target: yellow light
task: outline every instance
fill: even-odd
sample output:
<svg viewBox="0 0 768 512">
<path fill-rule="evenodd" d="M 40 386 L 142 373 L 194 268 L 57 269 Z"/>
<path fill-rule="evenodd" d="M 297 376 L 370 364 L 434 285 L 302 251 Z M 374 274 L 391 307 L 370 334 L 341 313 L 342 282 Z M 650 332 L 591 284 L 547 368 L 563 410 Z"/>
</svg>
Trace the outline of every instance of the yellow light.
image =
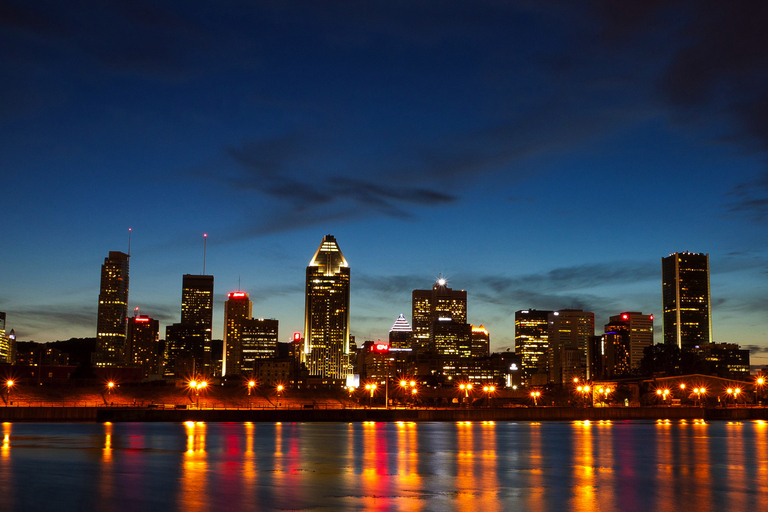
<svg viewBox="0 0 768 512">
<path fill-rule="evenodd" d="M 110 389 L 114 387 L 115 385 L 115 383 L 110 381 L 107 385 Z"/>
<path fill-rule="evenodd" d="M 416 386 L 416 382 L 412 380 L 411 382 L 410 380 L 410 385 L 411 387 L 415 387 Z"/>
<path fill-rule="evenodd" d="M 205 381 L 203 381 L 199 383 L 199 387 L 203 388 L 207 387 L 207 382 Z"/>
<path fill-rule="evenodd" d="M 758 385 L 763 385 L 764 383 L 765 382 L 763 377 L 759 377 L 756 382 L 757 382 Z"/>
<path fill-rule="evenodd" d="M 194 380 L 193 380 L 189 382 L 189 387 L 193 388 L 197 388 L 197 382 Z"/>
<path fill-rule="evenodd" d="M 681 385 L 680 383 L 680 387 L 683 391 L 684 390 L 686 386 L 683 382 Z"/>
<path fill-rule="evenodd" d="M 14 381 L 9 379 L 6 383 L 7 387 L 10 388 L 14 385 Z"/>
<path fill-rule="evenodd" d="M 658 394 L 656 395 L 660 395 L 662 394 L 662 390 L 661 389 L 657 389 L 656 393 Z"/>
<path fill-rule="evenodd" d="M 252 380 L 248 382 L 248 386 L 252 388 L 253 387 L 256 385 L 255 381 Z"/>
<path fill-rule="evenodd" d="M 400 382 L 400 386 L 402 387 L 406 387 L 407 386 L 407 382 L 405 380 L 401 380 Z"/>
<path fill-rule="evenodd" d="M 282 385 L 278 385 L 277 388 L 278 391 L 282 391 L 284 388 L 284 386 Z"/>
<path fill-rule="evenodd" d="M 590 390 L 590 386 L 584 386 L 584 391 L 587 392 Z"/>
</svg>

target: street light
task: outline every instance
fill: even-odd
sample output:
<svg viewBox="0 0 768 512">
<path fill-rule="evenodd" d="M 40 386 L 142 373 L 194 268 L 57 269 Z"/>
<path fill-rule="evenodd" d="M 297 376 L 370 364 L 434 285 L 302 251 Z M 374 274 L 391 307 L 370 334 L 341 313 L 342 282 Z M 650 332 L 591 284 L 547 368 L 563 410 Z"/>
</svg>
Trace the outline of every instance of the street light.
<svg viewBox="0 0 768 512">
<path fill-rule="evenodd" d="M 369 391 L 370 391 L 369 406 L 373 407 L 372 406 L 372 400 L 374 395 L 375 389 L 376 391 L 377 385 L 374 383 L 370 383 L 365 385 L 365 389 Z"/>
<path fill-rule="evenodd" d="M 697 400 L 701 406 L 702 403 L 701 400 L 701 395 L 706 393 L 706 388 L 702 387 L 698 387 L 693 389 L 693 391 L 697 396 Z"/>
<path fill-rule="evenodd" d="M 252 391 L 256 385 L 256 383 L 254 380 L 250 380 L 247 384 L 248 392 L 248 396 L 251 396 L 252 392 Z"/>
<path fill-rule="evenodd" d="M 582 394 L 582 402 L 583 400 L 585 407 L 587 403 L 587 397 L 590 390 L 591 389 L 589 385 L 581 385 L 576 388 L 578 392 Z"/>
<path fill-rule="evenodd" d="M 486 394 L 487 400 L 487 404 L 490 408 L 491 396 L 495 391 L 495 386 L 491 385 L 484 385 L 483 390 Z"/>
<path fill-rule="evenodd" d="M 469 406 L 469 402 L 468 400 L 470 391 L 472 390 L 473 386 L 471 383 L 463 383 L 459 385 L 460 390 L 464 391 L 465 397 L 465 401 Z"/>
<path fill-rule="evenodd" d="M 15 383 L 12 379 L 8 379 L 5 384 L 6 385 L 7 393 L 7 401 L 6 406 L 10 405 L 10 399 L 11 391 Z"/>
<path fill-rule="evenodd" d="M 534 401 L 534 406 L 537 406 L 537 401 L 540 396 L 541 396 L 541 392 L 539 391 L 532 391 L 530 394 L 530 395 Z"/>
<path fill-rule="evenodd" d="M 670 392 L 670 390 L 665 388 L 666 389 L 658 389 L 656 390 L 656 394 L 661 397 L 665 405 L 666 403 L 667 397 L 669 396 Z"/>
<path fill-rule="evenodd" d="M 727 394 L 734 400 L 734 406 L 741 392 L 741 388 L 729 388 L 727 390 Z"/>
<path fill-rule="evenodd" d="M 763 389 L 763 385 L 764 386 L 766 381 L 764 377 L 761 376 L 756 379 L 755 384 L 757 388 L 756 391 L 756 397 L 758 401 L 760 401 Z"/>
<path fill-rule="evenodd" d="M 199 395 L 201 390 L 205 389 L 207 386 L 207 381 L 203 380 L 202 381 L 190 380 L 189 385 L 190 389 L 194 389 L 196 397 L 196 406 L 199 410 L 200 406 Z"/>
</svg>

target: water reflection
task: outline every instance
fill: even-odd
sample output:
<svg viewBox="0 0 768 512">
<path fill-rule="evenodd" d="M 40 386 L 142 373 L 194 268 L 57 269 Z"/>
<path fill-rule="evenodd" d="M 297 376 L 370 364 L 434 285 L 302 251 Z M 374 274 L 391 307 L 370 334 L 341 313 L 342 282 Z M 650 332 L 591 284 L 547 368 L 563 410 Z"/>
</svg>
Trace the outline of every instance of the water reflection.
<svg viewBox="0 0 768 512">
<path fill-rule="evenodd" d="M 64 512 L 83 510 L 124 512 L 213 511 L 225 508 L 241 511 L 281 509 L 294 510 L 511 510 L 666 510 L 693 509 L 697 512 L 759 509 L 768 499 L 768 424 L 762 422 L 663 421 L 655 422 L 621 422 L 527 423 L 497 422 L 419 423 L 224 423 L 63 425 L 3 424 L 0 452 L 0 510 L 7 512 L 52 509 Z"/>
<path fill-rule="evenodd" d="M 181 473 L 178 501 L 178 511 L 189 512 L 200 512 L 210 510 L 208 498 L 208 463 L 205 449 L 206 443 L 206 424 L 202 422 L 185 422 L 187 441 L 187 448 L 184 454 Z"/>
<path fill-rule="evenodd" d="M 12 467 L 11 454 L 11 438 L 12 424 L 5 421 L 2 425 L 2 433 L 3 437 L 0 449 L 0 510 L 12 510 L 14 503 L 14 472 Z"/>
</svg>

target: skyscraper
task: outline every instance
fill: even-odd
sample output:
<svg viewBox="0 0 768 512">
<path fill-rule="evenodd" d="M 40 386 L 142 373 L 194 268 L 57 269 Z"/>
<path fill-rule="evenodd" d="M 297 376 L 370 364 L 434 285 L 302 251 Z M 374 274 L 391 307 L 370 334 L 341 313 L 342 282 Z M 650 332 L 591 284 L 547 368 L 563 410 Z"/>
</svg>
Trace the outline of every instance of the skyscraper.
<svg viewBox="0 0 768 512">
<path fill-rule="evenodd" d="M 143 377 L 160 376 L 161 358 L 159 343 L 159 321 L 151 318 L 145 315 L 139 315 L 130 318 L 128 322 L 126 349 L 127 355 L 126 361 L 128 365 L 141 367 Z"/>
<path fill-rule="evenodd" d="M 0 312 L 0 363 L 15 364 L 15 335 L 12 329 L 10 336 L 6 332 L 6 312 Z"/>
<path fill-rule="evenodd" d="M 574 377 L 591 379 L 587 364 L 587 350 L 594 333 L 594 313 L 573 309 L 558 310 L 548 314 L 549 372 L 551 381 L 557 384 L 569 381 Z"/>
<path fill-rule="evenodd" d="M 304 356 L 310 375 L 344 379 L 350 373 L 349 356 L 349 319 L 350 269 L 334 237 L 330 235 L 326 235 L 312 258 L 306 271 L 305 326 L 304 336 L 305 340 Z"/>
<path fill-rule="evenodd" d="M 121 252 L 111 251 L 101 267 L 101 275 L 97 324 L 97 343 L 93 361 L 98 367 L 123 365 L 124 361 L 124 354 L 126 339 L 127 315 L 129 284 L 129 255 Z"/>
<path fill-rule="evenodd" d="M 206 340 L 210 343 L 212 336 L 213 302 L 214 279 L 212 275 L 195 275 L 183 274 L 182 294 L 181 324 L 197 326 L 204 332 Z"/>
<path fill-rule="evenodd" d="M 709 275 L 709 254 L 683 253 L 674 253 L 662 259 L 663 338 L 665 343 L 674 344 L 683 349 L 692 349 L 698 346 L 712 341 L 710 282 Z"/>
<path fill-rule="evenodd" d="M 479 327 L 472 326 L 471 331 L 471 356 L 477 358 L 490 356 L 490 335 L 488 330 L 481 324 Z"/>
<path fill-rule="evenodd" d="M 228 299 L 225 303 L 224 322 L 224 335 L 223 339 L 224 347 L 224 358 L 222 372 L 223 375 L 237 375 L 241 374 L 242 355 L 242 321 L 251 318 L 252 312 L 252 304 L 247 293 L 239 291 L 228 293 Z"/>
<path fill-rule="evenodd" d="M 166 326 L 166 343 L 167 359 L 166 376 L 172 375 L 178 378 L 196 378 L 200 376 L 208 376 L 212 375 L 211 352 L 214 278 L 210 275 L 194 275 L 184 274 L 182 284 L 181 323 Z"/>
<path fill-rule="evenodd" d="M 645 348 L 652 345 L 654 333 L 653 328 L 654 315 L 647 315 L 640 312 L 625 312 L 618 315 L 611 316 L 608 324 L 605 325 L 605 334 L 614 333 L 627 339 L 621 343 L 617 341 L 613 344 L 620 343 L 618 344 L 627 347 L 627 361 L 628 369 L 633 369 L 638 368 L 643 357 Z"/>
<path fill-rule="evenodd" d="M 241 348 L 241 374 L 251 377 L 257 373 L 260 365 L 264 360 L 277 358 L 278 348 L 278 334 L 279 322 L 275 319 L 248 318 L 239 320 Z"/>
<path fill-rule="evenodd" d="M 393 325 L 389 332 L 389 342 L 390 348 L 399 349 L 411 349 L 412 328 L 405 318 L 403 314 L 400 314 Z"/>
<path fill-rule="evenodd" d="M 412 297 L 413 343 L 413 349 L 418 351 L 435 350 L 435 341 L 430 336 L 433 324 L 438 321 L 452 321 L 458 324 L 467 324 L 467 292 L 463 290 L 454 290 L 447 286 L 446 280 L 441 277 L 436 281 L 431 290 L 413 290 Z"/>
<path fill-rule="evenodd" d="M 552 311 L 531 309 L 515 311 L 515 352 L 521 355 L 521 363 L 523 370 L 522 381 L 527 385 L 544 385 L 548 380 L 548 370 L 549 366 L 548 357 L 549 352 L 548 331 L 548 316 Z"/>
</svg>

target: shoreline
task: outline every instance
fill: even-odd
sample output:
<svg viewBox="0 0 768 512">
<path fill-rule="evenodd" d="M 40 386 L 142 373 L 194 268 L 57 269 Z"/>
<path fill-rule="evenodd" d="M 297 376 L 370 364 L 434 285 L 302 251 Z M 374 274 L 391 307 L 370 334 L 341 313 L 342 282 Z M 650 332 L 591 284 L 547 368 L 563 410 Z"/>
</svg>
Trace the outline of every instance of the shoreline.
<svg viewBox="0 0 768 512">
<path fill-rule="evenodd" d="M 590 408 L 555 407 L 446 409 L 430 408 L 353 408 L 319 409 L 278 408 L 270 409 L 157 409 L 130 407 L 12 407 L 0 407 L 0 422 L 184 422 L 189 421 L 212 422 L 385 422 L 410 421 L 585 421 L 662 420 L 768 420 L 768 409 L 764 408 L 642 407 L 612 407 Z"/>
</svg>

